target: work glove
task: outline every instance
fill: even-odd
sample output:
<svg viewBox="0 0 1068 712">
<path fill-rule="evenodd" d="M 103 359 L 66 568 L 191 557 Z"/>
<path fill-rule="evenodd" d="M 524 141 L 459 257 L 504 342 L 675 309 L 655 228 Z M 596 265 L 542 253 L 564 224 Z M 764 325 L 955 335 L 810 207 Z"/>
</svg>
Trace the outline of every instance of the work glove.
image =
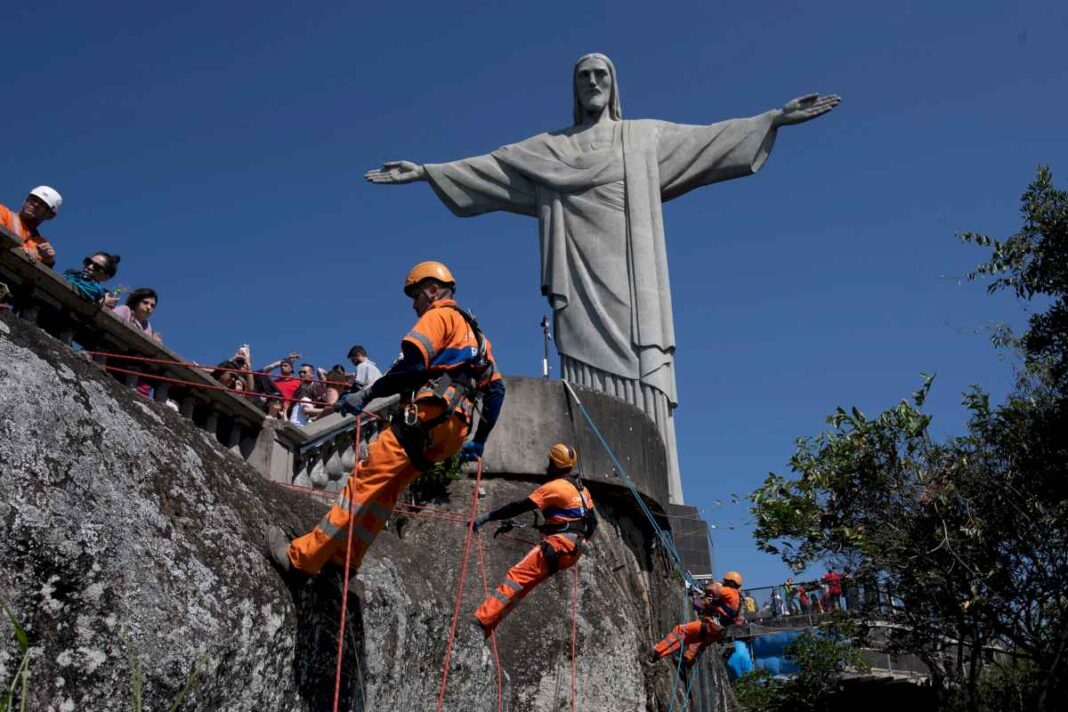
<svg viewBox="0 0 1068 712">
<path fill-rule="evenodd" d="M 369 389 L 365 388 L 353 393 L 348 393 L 341 396 L 334 405 L 337 412 L 343 415 L 357 415 L 362 412 L 367 403 L 370 399 Z"/>
<path fill-rule="evenodd" d="M 485 445 L 481 442 L 471 441 L 464 444 L 460 451 L 460 459 L 461 463 L 473 461 L 482 457 Z"/>
<path fill-rule="evenodd" d="M 489 513 L 484 513 L 479 515 L 474 519 L 473 526 L 473 531 L 477 533 L 489 520 Z"/>
</svg>

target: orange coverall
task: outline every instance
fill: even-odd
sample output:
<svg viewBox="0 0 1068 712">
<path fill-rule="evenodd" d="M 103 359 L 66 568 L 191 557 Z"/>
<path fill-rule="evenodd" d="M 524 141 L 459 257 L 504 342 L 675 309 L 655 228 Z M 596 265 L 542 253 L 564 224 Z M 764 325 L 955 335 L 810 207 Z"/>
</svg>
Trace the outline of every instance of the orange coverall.
<svg viewBox="0 0 1068 712">
<path fill-rule="evenodd" d="M 51 268 L 54 264 L 54 257 L 46 258 L 40 253 L 38 248 L 42 244 L 49 244 L 46 238 L 36 231 L 32 231 L 22 224 L 17 213 L 0 204 L 0 224 L 13 233 L 23 241 L 21 249 L 36 261 L 40 262 Z"/>
<path fill-rule="evenodd" d="M 292 541 L 288 553 L 292 566 L 309 574 L 316 574 L 329 561 L 343 565 L 346 553 L 344 547 L 348 534 L 350 504 L 355 502 L 351 565 L 353 573 L 358 569 L 365 554 L 391 515 L 400 494 L 421 471 L 410 459 L 391 426 L 383 430 L 369 446 L 367 459 L 359 465 L 356 478 L 349 477 L 344 489 L 327 514 L 312 531 Z M 477 352 L 477 340 L 467 321 L 452 307 L 454 300 L 438 300 L 424 313 L 403 341 L 416 346 L 423 356 L 428 380 L 451 370 L 462 369 Z M 474 404 L 464 395 L 459 401 L 452 416 L 432 427 L 429 433 L 430 439 L 424 454 L 428 461 L 437 462 L 447 459 L 459 451 L 469 430 Z M 452 385 L 442 398 L 425 386 L 416 391 L 416 405 L 419 422 L 424 423 L 438 417 L 455 394 L 456 385 Z M 486 338 L 487 358 L 491 364 L 480 387 L 502 378 L 495 367 L 489 343 Z"/>
<path fill-rule="evenodd" d="M 739 622 L 741 598 L 738 589 L 720 585 L 718 595 L 703 598 L 699 607 L 702 614 L 698 619 L 677 626 L 653 648 L 661 659 L 678 651 L 682 645 L 686 645 L 683 657 L 687 664 L 693 664 L 699 654 L 712 643 L 720 640 L 726 627 Z"/>
<path fill-rule="evenodd" d="M 584 538 L 575 532 L 545 535 L 541 544 L 533 548 L 516 564 L 508 571 L 503 582 L 487 596 L 476 611 L 475 615 L 487 633 L 493 630 L 522 598 L 527 595 L 539 584 L 557 571 L 568 569 L 577 563 L 585 549 Z M 593 501 L 588 489 L 583 487 L 581 492 L 566 479 L 560 478 L 546 483 L 529 495 L 529 499 L 546 515 L 546 526 L 550 526 L 582 521 L 587 511 L 592 511 L 594 507 Z M 546 559 L 546 548 L 558 560 L 555 570 Z"/>
</svg>

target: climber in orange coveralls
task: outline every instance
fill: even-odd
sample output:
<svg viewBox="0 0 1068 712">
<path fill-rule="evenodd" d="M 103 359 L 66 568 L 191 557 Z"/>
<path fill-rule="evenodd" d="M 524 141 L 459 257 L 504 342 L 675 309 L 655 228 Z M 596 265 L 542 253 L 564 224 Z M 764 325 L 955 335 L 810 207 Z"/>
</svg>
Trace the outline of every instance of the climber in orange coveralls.
<svg viewBox="0 0 1068 712">
<path fill-rule="evenodd" d="M 539 528 L 543 536 L 542 542 L 508 571 L 502 584 L 489 594 L 476 611 L 475 618 L 485 633 L 489 634 L 522 598 L 553 573 L 574 566 L 586 549 L 586 541 L 593 536 L 597 524 L 592 497 L 573 470 L 578 461 L 578 452 L 569 445 L 558 443 L 549 450 L 547 473 L 555 478 L 538 488 L 526 498 L 508 504 L 476 518 L 474 524 L 476 532 L 489 521 L 508 519 L 536 509 L 543 510 L 546 523 Z"/>
<path fill-rule="evenodd" d="M 683 657 L 687 665 L 692 665 L 703 650 L 713 643 L 721 639 L 726 628 L 733 625 L 742 623 L 740 589 L 743 583 L 742 575 L 735 571 L 729 571 L 723 576 L 722 583 L 713 582 L 705 588 L 705 595 L 695 600 L 694 606 L 699 615 L 698 619 L 687 623 L 678 625 L 654 647 L 649 659 L 654 662 L 677 652 L 682 645 L 686 646 Z"/>
<path fill-rule="evenodd" d="M 325 517 L 308 533 L 291 541 L 282 528 L 272 525 L 266 531 L 268 553 L 278 568 L 314 575 L 329 561 L 344 566 L 352 510 L 351 571 L 357 571 L 365 554 L 392 513 L 400 493 L 433 463 L 445 460 L 460 451 L 462 460 L 479 459 L 505 398 L 504 383 L 496 369 L 491 347 L 472 315 L 458 307 L 453 299 L 455 280 L 446 266 L 439 262 L 421 262 L 410 271 L 403 287 L 420 319 L 402 341 L 401 358 L 372 385 L 341 397 L 334 406 L 339 413 L 358 416 L 371 400 L 400 393 L 402 406 L 385 429 L 370 443 L 367 456 Z M 480 424 L 471 442 L 464 442 L 472 421 L 472 413 L 478 400 L 482 401 Z"/>
</svg>

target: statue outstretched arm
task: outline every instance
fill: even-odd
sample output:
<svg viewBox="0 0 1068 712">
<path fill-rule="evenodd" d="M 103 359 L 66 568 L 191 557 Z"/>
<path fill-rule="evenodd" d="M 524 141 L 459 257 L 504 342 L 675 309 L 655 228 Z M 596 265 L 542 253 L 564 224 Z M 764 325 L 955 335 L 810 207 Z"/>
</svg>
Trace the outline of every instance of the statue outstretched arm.
<svg viewBox="0 0 1068 712">
<path fill-rule="evenodd" d="M 813 93 L 793 99 L 786 104 L 781 109 L 773 110 L 773 127 L 777 127 L 804 123 L 829 112 L 842 101 L 838 95 L 821 95 Z"/>
<path fill-rule="evenodd" d="M 380 184 L 401 184 L 427 180 L 427 173 L 424 166 L 408 161 L 393 161 L 384 163 L 382 167 L 368 171 L 364 176 L 369 182 Z"/>
<path fill-rule="evenodd" d="M 499 210 L 534 216 L 536 210 L 536 188 L 517 171 L 502 164 L 491 154 L 441 164 L 418 164 L 408 161 L 393 161 L 384 163 L 381 167 L 367 172 L 364 177 L 367 181 L 377 184 L 402 184 L 422 181 L 430 183 L 435 193 L 455 215 L 466 217 Z"/>
</svg>

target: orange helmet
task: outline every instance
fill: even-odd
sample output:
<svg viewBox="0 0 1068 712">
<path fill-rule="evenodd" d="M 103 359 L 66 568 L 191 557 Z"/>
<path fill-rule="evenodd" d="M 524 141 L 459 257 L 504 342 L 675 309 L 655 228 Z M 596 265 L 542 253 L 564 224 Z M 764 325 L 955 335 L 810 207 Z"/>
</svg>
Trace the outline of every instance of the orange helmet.
<svg viewBox="0 0 1068 712">
<path fill-rule="evenodd" d="M 740 573 L 736 571 L 729 571 L 723 575 L 723 582 L 731 582 L 735 584 L 739 589 L 743 584 L 743 579 Z"/>
<path fill-rule="evenodd" d="M 575 467 L 578 461 L 578 452 L 572 447 L 563 443 L 557 443 L 550 448 L 548 454 L 548 458 L 551 464 L 556 468 L 562 470 L 570 470 Z"/>
<path fill-rule="evenodd" d="M 443 263 L 435 261 L 424 261 L 414 266 L 407 275 L 404 285 L 404 291 L 407 296 L 411 297 L 411 290 L 426 279 L 433 279 L 443 283 L 451 288 L 455 288 L 455 280 L 451 272 Z"/>
</svg>

